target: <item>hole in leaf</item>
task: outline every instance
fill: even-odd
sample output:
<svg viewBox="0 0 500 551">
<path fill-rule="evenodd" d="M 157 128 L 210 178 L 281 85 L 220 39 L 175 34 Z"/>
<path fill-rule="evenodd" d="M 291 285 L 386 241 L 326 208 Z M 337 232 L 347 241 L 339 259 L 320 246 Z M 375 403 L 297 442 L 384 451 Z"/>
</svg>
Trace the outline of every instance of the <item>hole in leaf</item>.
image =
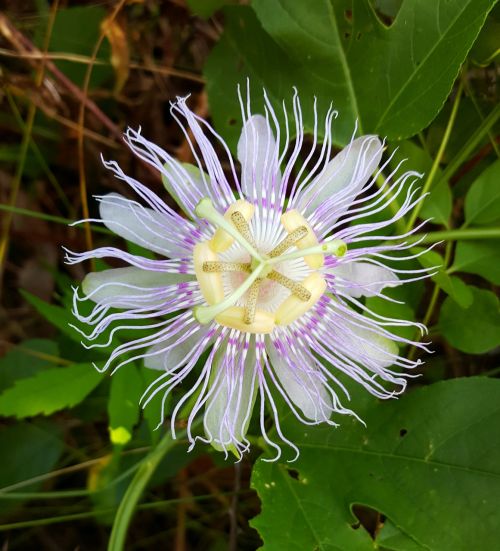
<svg viewBox="0 0 500 551">
<path fill-rule="evenodd" d="M 407 429 L 403 428 L 399 431 L 399 433 L 400 437 L 404 437 L 407 433 L 408 432 Z"/>
<path fill-rule="evenodd" d="M 351 35 L 352 34 L 348 32 L 344 32 L 344 37 L 347 39 L 349 39 Z"/>
<path fill-rule="evenodd" d="M 299 473 L 297 470 L 293 469 L 287 469 L 288 475 L 292 478 L 296 480 L 299 480 Z"/>
<path fill-rule="evenodd" d="M 362 35 L 361 31 L 360 33 L 359 31 L 356 36 L 356 40 L 360 40 L 360 39 Z"/>
<path fill-rule="evenodd" d="M 374 509 L 373 509 L 365 505 L 356 504 L 352 506 L 352 511 L 359 521 L 360 522 L 350 526 L 354 529 L 357 529 L 361 526 L 368 532 L 373 539 L 375 539 L 377 534 L 383 526 L 386 517 Z"/>
<path fill-rule="evenodd" d="M 228 125 L 230 126 L 234 126 L 236 123 L 237 122 L 235 118 L 232 118 L 228 120 Z"/>
</svg>

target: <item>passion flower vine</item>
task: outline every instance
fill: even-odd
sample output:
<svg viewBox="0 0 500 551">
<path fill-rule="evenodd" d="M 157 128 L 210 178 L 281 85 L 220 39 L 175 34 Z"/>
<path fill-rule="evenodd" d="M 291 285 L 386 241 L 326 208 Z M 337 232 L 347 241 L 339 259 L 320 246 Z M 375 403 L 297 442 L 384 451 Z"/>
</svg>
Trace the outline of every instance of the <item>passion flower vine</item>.
<svg viewBox="0 0 500 551">
<path fill-rule="evenodd" d="M 99 198 L 101 222 L 116 234 L 159 255 L 155 260 L 109 246 L 82 253 L 66 252 L 69 264 L 109 256 L 129 265 L 88 274 L 74 296 L 74 315 L 94 328 L 84 337 L 92 342 L 108 330 L 110 339 L 86 346 L 109 346 L 116 332 L 138 328 L 147 335 L 117 344 L 102 369 L 115 371 L 141 359 L 146 366 L 161 372 L 141 400 L 145 407 L 159 392 L 162 396 L 161 424 L 169 416 L 174 438 L 178 413 L 188 402 L 187 435 L 192 447 L 198 439 L 239 457 L 250 447 L 246 434 L 257 397 L 261 435 L 279 458 L 282 449 L 266 432 L 265 415 L 273 416 L 277 437 L 298 452 L 281 430 L 275 398 L 279 395 L 302 424 L 336 423 L 339 415 L 356 415 L 340 403 L 350 395 L 341 380 L 345 374 L 378 398 L 391 398 L 405 390 L 409 370 L 420 364 L 398 354 L 401 344 L 426 348 L 393 332 L 396 327 L 413 326 L 424 332 L 422 324 L 381 316 L 366 305 L 362 297 L 385 296 L 382 290 L 427 276 L 427 270 L 396 269 L 397 263 L 416 257 L 404 239 L 419 228 L 397 236 L 391 230 L 420 200 L 415 183 L 421 175 L 410 171 L 396 177 L 387 160 L 379 167 L 385 145 L 374 135 L 355 138 L 332 159 L 332 123 L 338 114 L 330 107 L 324 121 L 322 145 L 318 145 L 319 125 L 316 104 L 312 147 L 305 151 L 302 112 L 297 92 L 292 99 L 294 118 L 292 122 L 283 106 L 284 131 L 280 128 L 276 114 L 264 92 L 264 115 L 250 113 L 250 102 L 239 95 L 243 126 L 236 153 L 242 170 L 238 171 L 224 142 L 211 126 L 187 108 L 185 97 L 171 105 L 171 113 L 181 127 L 197 165 L 184 165 L 138 132 L 128 128 L 124 139 L 134 154 L 154 168 L 182 212 L 170 207 L 158 195 L 125 173 L 115 161 L 103 161 L 106 167 L 130 186 L 140 200 L 132 200 L 113 192 Z M 189 377 L 190 387 L 184 386 L 173 408 L 166 409 L 167 397 Z M 203 412 L 204 435 L 193 434 L 193 420 Z M 82 301 L 96 303 L 90 314 L 81 313 Z M 211 143 L 215 142 L 224 153 L 222 162 Z M 390 207 L 394 215 L 381 220 Z M 381 171 L 391 172 L 384 181 Z"/>
</svg>

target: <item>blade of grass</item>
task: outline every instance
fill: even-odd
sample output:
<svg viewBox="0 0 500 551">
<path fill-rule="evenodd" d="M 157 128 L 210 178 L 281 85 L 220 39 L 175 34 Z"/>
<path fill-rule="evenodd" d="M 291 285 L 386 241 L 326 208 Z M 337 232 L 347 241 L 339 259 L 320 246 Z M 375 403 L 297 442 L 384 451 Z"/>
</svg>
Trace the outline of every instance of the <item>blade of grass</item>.
<svg viewBox="0 0 500 551">
<path fill-rule="evenodd" d="M 79 185 L 83 216 L 86 219 L 90 217 L 88 204 L 85 165 L 84 160 L 84 138 L 85 116 L 85 110 L 87 103 L 90 80 L 97 55 L 106 35 L 105 30 L 101 27 L 99 36 L 92 53 L 91 58 L 86 70 L 82 88 L 82 94 L 83 98 L 80 102 L 78 121 L 77 146 L 78 158 Z M 113 22 L 128 0 L 119 0 L 108 20 L 108 25 Z M 85 234 L 87 249 L 89 250 L 93 249 L 92 238 L 92 234 L 89 222 L 84 222 L 85 228 Z M 95 264 L 94 259 L 91 259 L 91 270 L 95 272 Z"/>
<path fill-rule="evenodd" d="M 45 55 L 41 52 L 23 53 L 18 53 L 0 47 L 0 56 L 24 59 L 40 61 L 39 60 L 44 59 L 54 61 L 66 61 L 83 64 L 89 64 L 91 59 L 87 56 L 76 54 L 72 54 L 61 52 L 50 52 Z M 171 76 L 203 84 L 206 82 L 202 75 L 171 67 L 159 67 L 154 65 L 131 62 L 129 65 L 130 69 L 149 72 L 167 76 Z M 93 64 L 101 66 L 111 66 L 111 61 L 102 59 L 96 59 Z"/>
<path fill-rule="evenodd" d="M 44 157 L 33 138 L 30 134 L 30 147 L 34 154 L 40 166 L 45 173 L 47 178 L 51 184 L 59 198 L 66 208 L 69 213 L 73 216 L 73 208 L 57 179 L 46 162 Z M 6 96 L 14 116 L 23 133 L 26 131 L 26 127 L 15 101 L 10 92 L 6 89 Z"/>
<path fill-rule="evenodd" d="M 16 28 L 7 17 L 5 13 L 0 13 L 0 31 L 9 42 L 13 44 L 15 48 L 24 54 L 37 53 L 41 56 L 42 61 L 47 69 L 72 96 L 81 101 L 84 101 L 87 108 L 110 132 L 120 143 L 122 140 L 122 134 L 120 130 L 99 108 L 92 100 L 82 94 L 80 88 L 73 83 L 67 76 L 62 73 L 52 61 L 48 60 L 47 56 L 38 50 L 33 43 Z"/>
<path fill-rule="evenodd" d="M 58 216 L 47 214 L 40 212 L 13 206 L 0 204 L 0 211 L 11 212 L 15 214 L 26 216 L 60 224 L 68 225 L 74 223 L 74 220 Z M 92 231 L 108 235 L 115 235 L 111 231 L 104 227 L 92 225 L 91 226 Z M 75 225 L 74 227 L 82 230 L 82 226 Z"/>
<path fill-rule="evenodd" d="M 0 532 L 22 529 L 74 521 L 87 519 L 109 514 L 116 510 L 113 508 L 103 508 L 103 509 L 50 517 L 0 525 Z M 141 504 L 136 507 L 140 510 L 148 510 L 174 506 L 182 503 L 213 500 L 217 498 L 212 494 L 203 494 L 205 495 L 193 496 L 185 498 L 176 498 L 156 501 L 152 503 Z M 227 492 L 221 492 L 221 495 L 230 497 L 234 495 L 234 492 L 231 491 Z M 251 490 L 242 490 L 238 493 L 242 495 L 251 493 Z"/>
<path fill-rule="evenodd" d="M 18 165 L 11 186 L 11 191 L 9 199 L 9 204 L 15 207 L 24 171 L 28 149 L 31 141 L 31 137 L 36 111 L 36 106 L 34 102 L 30 102 L 29 106 L 22 140 Z M 12 212 L 8 212 L 4 218 L 0 240 L 0 295 L 1 295 L 3 283 L 3 272 L 8 251 L 10 232 L 13 216 Z M 58 7 L 59 0 L 56 0 L 52 5 L 46 31 L 44 38 L 43 50 L 47 52 Z M 35 74 L 35 85 L 38 89 L 42 84 L 45 71 L 45 63 L 42 61 Z"/>
</svg>

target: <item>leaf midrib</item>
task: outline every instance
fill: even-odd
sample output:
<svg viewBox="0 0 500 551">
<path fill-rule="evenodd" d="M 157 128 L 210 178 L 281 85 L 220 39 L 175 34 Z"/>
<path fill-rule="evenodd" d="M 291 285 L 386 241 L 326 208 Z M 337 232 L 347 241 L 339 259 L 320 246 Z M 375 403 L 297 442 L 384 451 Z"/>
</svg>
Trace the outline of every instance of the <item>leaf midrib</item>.
<svg viewBox="0 0 500 551">
<path fill-rule="evenodd" d="M 340 39 L 337 23 L 337 21 L 330 2 L 326 1 L 325 3 L 327 9 L 331 27 L 335 32 L 335 38 L 339 46 L 339 56 L 347 87 L 350 103 L 352 107 L 354 116 L 359 119 L 360 114 L 349 65 Z M 303 32 L 304 32 L 303 28 L 286 8 L 282 0 L 277 0 L 281 8 L 288 16 L 291 21 Z M 331 48 L 331 44 L 318 40 L 318 38 L 308 33 L 305 33 L 310 40 L 324 44 Z M 331 85 L 331 81 L 314 71 L 309 71 L 319 79 L 324 81 Z M 359 132 L 362 134 L 361 123 L 362 122 L 358 121 Z M 267 34 L 273 38 L 273 36 L 269 33 Z"/>
<path fill-rule="evenodd" d="M 298 444 L 302 448 L 318 449 L 356 454 L 365 455 L 363 454 L 385 458 L 409 461 L 420 463 L 430 466 L 438 466 L 471 473 L 490 476 L 494 478 L 500 478 L 500 473 L 496 473 L 479 469 L 472 469 L 464 466 L 433 460 L 427 460 L 418 457 L 400 454 L 353 448 L 345 446 L 330 446 L 319 444 L 314 444 L 302 442 Z"/>
</svg>

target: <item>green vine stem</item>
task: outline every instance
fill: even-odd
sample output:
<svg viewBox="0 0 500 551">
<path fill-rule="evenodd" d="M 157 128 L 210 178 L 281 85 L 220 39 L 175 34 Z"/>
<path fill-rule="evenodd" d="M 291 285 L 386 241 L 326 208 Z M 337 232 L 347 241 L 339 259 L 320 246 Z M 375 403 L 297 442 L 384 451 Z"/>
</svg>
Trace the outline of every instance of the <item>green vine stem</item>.
<svg viewBox="0 0 500 551">
<path fill-rule="evenodd" d="M 488 227 L 486 228 L 474 228 L 447 230 L 431 232 L 427 234 L 415 234 L 408 239 L 409 242 L 415 242 L 419 241 L 419 244 L 430 244 L 442 241 L 478 240 L 491 239 L 500 239 L 500 227 Z"/>
<path fill-rule="evenodd" d="M 131 520 L 146 486 L 160 463 L 166 454 L 186 436 L 186 429 L 178 432 L 176 441 L 173 439 L 170 433 L 167 433 L 154 449 L 142 460 L 140 465 L 129 485 L 122 499 L 116 514 L 114 520 L 108 545 L 108 551 L 123 551 L 128 530 Z"/>
<path fill-rule="evenodd" d="M 460 80 L 450 115 L 442 140 L 435 158 L 428 176 L 421 190 L 421 196 L 422 196 L 429 192 L 436 176 L 451 134 L 456 118 L 463 90 L 463 81 Z M 417 219 L 423 203 L 419 202 L 414 208 L 407 222 L 406 231 L 409 231 L 414 225 Z"/>
<path fill-rule="evenodd" d="M 498 103 L 494 109 L 486 116 L 481 124 L 465 143 L 454 158 L 442 172 L 441 180 L 449 180 L 467 159 L 476 147 L 487 134 L 500 117 L 500 103 Z"/>
</svg>

